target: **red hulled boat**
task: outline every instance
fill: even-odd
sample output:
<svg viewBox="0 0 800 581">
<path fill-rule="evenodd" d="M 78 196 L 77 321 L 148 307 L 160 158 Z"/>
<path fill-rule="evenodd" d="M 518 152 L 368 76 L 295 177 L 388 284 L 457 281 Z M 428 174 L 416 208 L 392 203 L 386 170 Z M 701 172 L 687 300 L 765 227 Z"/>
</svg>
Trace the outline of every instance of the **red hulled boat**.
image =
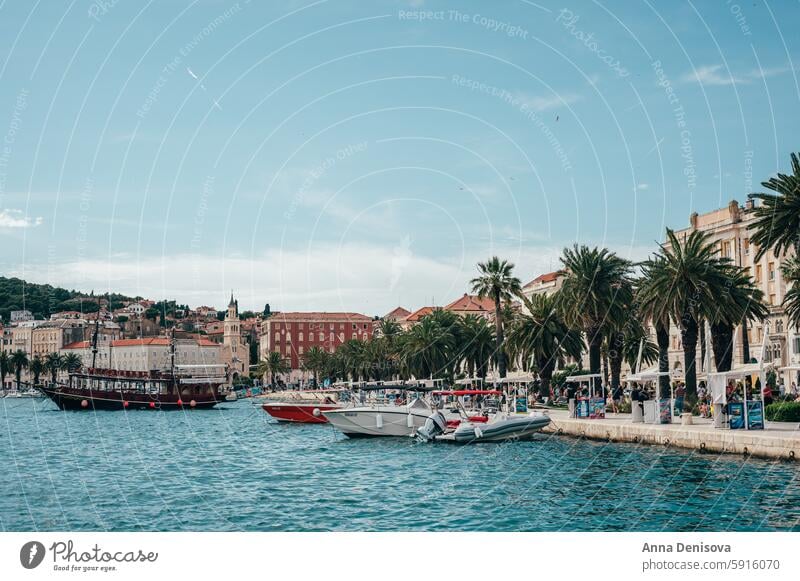
<svg viewBox="0 0 800 581">
<path fill-rule="evenodd" d="M 309 423 L 327 423 L 328 419 L 324 415 L 325 411 L 340 409 L 344 405 L 338 401 L 340 390 L 320 390 L 316 391 L 307 391 L 293 392 L 280 401 L 264 403 L 261 408 L 280 422 Z"/>
</svg>

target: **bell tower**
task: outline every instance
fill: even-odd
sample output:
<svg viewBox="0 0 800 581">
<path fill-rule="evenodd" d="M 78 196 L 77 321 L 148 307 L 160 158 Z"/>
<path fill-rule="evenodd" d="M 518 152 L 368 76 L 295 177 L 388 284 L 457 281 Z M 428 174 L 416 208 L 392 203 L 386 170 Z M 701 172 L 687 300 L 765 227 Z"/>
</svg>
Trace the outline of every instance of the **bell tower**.
<svg viewBox="0 0 800 581">
<path fill-rule="evenodd" d="M 224 327 L 223 344 L 229 347 L 233 356 L 236 357 L 238 348 L 241 342 L 240 323 L 238 312 L 238 301 L 235 300 L 232 293 L 224 321 Z"/>
</svg>

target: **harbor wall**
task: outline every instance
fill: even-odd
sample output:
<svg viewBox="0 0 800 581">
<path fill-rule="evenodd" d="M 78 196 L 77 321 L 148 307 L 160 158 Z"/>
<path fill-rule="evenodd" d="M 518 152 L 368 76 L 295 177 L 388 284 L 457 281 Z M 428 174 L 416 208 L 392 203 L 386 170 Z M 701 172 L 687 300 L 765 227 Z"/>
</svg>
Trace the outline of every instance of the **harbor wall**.
<svg viewBox="0 0 800 581">
<path fill-rule="evenodd" d="M 765 458 L 797 461 L 800 457 L 800 432 L 794 431 L 778 432 L 714 429 L 714 427 L 670 425 L 665 426 L 597 420 L 551 417 L 552 423 L 545 428 L 543 432 L 602 441 L 636 443 L 665 446 L 672 446 L 706 452 L 735 454 Z"/>
</svg>

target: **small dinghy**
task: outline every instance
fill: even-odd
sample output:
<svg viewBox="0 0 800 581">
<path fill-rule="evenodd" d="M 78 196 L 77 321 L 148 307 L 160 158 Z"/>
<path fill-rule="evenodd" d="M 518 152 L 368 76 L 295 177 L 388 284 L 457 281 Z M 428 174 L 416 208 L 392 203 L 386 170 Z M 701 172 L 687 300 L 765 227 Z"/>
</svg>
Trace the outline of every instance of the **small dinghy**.
<svg viewBox="0 0 800 581">
<path fill-rule="evenodd" d="M 501 442 L 507 441 L 531 439 L 533 435 L 548 425 L 551 420 L 547 415 L 533 413 L 526 415 L 500 413 L 493 415 L 487 422 L 462 421 L 455 427 L 447 426 L 453 422 L 448 422 L 442 413 L 437 411 L 428 418 L 425 425 L 417 430 L 417 437 L 423 441 L 446 441 L 458 443 Z"/>
</svg>

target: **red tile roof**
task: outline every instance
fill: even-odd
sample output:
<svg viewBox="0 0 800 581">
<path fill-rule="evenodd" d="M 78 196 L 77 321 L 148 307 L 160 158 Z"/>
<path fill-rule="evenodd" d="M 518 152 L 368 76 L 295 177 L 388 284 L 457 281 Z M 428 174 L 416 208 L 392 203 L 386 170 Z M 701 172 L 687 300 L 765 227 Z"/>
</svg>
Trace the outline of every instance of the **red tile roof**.
<svg viewBox="0 0 800 581">
<path fill-rule="evenodd" d="M 433 312 L 437 307 L 426 306 L 421 308 L 407 316 L 404 321 L 411 322 L 417 322 L 423 317 Z"/>
<path fill-rule="evenodd" d="M 61 349 L 84 349 L 89 347 L 89 341 L 78 341 L 66 345 Z"/>
<path fill-rule="evenodd" d="M 309 322 L 367 322 L 372 320 L 372 318 L 362 314 L 349 312 L 280 312 L 273 315 L 267 320 L 281 322 L 291 322 L 296 321 Z"/>
<path fill-rule="evenodd" d="M 554 272 L 546 273 L 539 276 L 534 279 L 524 286 L 527 287 L 537 284 L 549 283 L 555 281 L 558 277 L 562 275 L 562 271 L 556 271 Z"/>
<path fill-rule="evenodd" d="M 141 346 L 152 345 L 163 346 L 167 346 L 170 344 L 170 340 L 165 337 L 150 337 L 152 338 L 130 339 L 123 339 L 112 341 L 112 347 Z"/>
<path fill-rule="evenodd" d="M 384 315 L 383 319 L 403 319 L 407 317 L 412 313 L 408 310 L 399 306 L 393 310 L 385 315 Z"/>
<path fill-rule="evenodd" d="M 468 311 L 483 312 L 494 312 L 494 303 L 490 298 L 486 297 L 481 298 L 476 295 L 469 295 L 465 293 L 462 297 L 454 301 L 445 307 L 446 310 L 464 312 Z"/>
</svg>

